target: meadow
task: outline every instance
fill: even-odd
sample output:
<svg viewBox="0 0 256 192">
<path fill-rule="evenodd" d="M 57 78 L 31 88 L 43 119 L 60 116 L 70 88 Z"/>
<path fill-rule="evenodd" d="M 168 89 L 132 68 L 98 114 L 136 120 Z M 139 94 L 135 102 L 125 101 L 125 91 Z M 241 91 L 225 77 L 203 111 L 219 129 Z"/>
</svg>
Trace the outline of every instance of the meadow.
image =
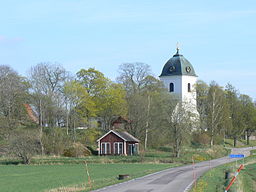
<svg viewBox="0 0 256 192">
<path fill-rule="evenodd" d="M 77 158 L 65 157 L 43 156 L 34 157 L 31 162 L 31 165 L 24 165 L 18 160 L 2 158 L 0 160 L 0 169 L 1 173 L 0 178 L 0 191 L 9 192 L 31 192 L 39 191 L 46 192 L 46 191 L 57 192 L 61 188 L 65 188 L 65 191 L 90 191 L 90 182 L 89 182 L 85 167 L 85 161 L 87 163 L 93 189 L 102 187 L 120 182 L 117 178 L 119 174 L 129 174 L 131 179 L 169 168 L 192 163 L 192 158 L 197 162 L 216 158 L 224 156 L 228 154 L 228 150 L 216 146 L 213 148 L 184 148 L 180 158 L 174 158 L 171 152 L 171 149 L 167 147 L 156 150 L 152 149 L 137 156 L 92 156 Z"/>
<path fill-rule="evenodd" d="M 90 190 L 90 185 L 84 164 L 66 164 L 64 165 L 14 165 L 0 166 L 1 175 L 0 176 L 0 191 L 9 192 L 27 192 L 48 191 L 51 189 L 57 189 L 61 187 L 65 187 L 67 191 L 76 188 L 79 192 L 79 189 L 86 191 Z M 119 174 L 129 174 L 131 178 L 139 177 L 148 174 L 168 168 L 176 165 L 174 164 L 106 164 L 88 164 L 88 168 L 91 180 L 91 184 L 93 188 L 97 188 L 116 183 L 120 182 L 117 178 Z"/>
</svg>

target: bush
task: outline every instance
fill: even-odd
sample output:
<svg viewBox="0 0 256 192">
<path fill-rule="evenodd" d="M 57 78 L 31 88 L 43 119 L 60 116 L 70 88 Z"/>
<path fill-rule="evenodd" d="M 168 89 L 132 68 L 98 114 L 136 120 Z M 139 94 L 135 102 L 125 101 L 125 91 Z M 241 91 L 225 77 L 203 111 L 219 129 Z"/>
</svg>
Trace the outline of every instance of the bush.
<svg viewBox="0 0 256 192">
<path fill-rule="evenodd" d="M 9 148 L 10 153 L 15 155 L 19 158 L 21 159 L 24 164 L 30 164 L 30 162 L 33 156 L 34 155 L 38 154 L 40 150 L 40 143 L 37 136 L 35 132 L 30 131 L 26 130 L 24 130 L 20 131 L 14 132 L 12 136 L 11 134 Z"/>
<path fill-rule="evenodd" d="M 218 135 L 214 137 L 214 145 L 218 145 L 223 144 L 223 136 L 219 135 Z"/>
<path fill-rule="evenodd" d="M 66 157 L 80 157 L 87 156 L 91 155 L 91 151 L 83 145 L 80 143 L 73 143 L 71 147 L 64 149 L 64 151 L 63 155 Z"/>
<path fill-rule="evenodd" d="M 210 143 L 210 136 L 205 133 L 197 133 L 193 135 L 193 143 L 196 144 L 206 145 Z"/>
<path fill-rule="evenodd" d="M 45 155 L 46 154 L 60 155 L 63 154 L 65 148 L 68 148 L 72 143 L 70 136 L 68 136 L 63 128 L 60 128 L 52 127 L 50 128 L 45 128 L 45 131 L 43 137 L 43 143 L 45 151 Z"/>
</svg>

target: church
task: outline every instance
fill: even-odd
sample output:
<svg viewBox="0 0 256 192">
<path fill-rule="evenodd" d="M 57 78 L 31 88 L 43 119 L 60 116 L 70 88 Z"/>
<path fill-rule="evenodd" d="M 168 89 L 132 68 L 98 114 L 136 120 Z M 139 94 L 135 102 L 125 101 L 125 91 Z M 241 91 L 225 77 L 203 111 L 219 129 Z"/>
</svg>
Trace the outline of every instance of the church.
<svg viewBox="0 0 256 192">
<path fill-rule="evenodd" d="M 164 66 L 161 74 L 159 77 L 160 79 L 163 83 L 165 88 L 172 94 L 173 94 L 178 97 L 178 99 L 186 106 L 184 107 L 197 116 L 199 115 L 197 109 L 196 96 L 196 92 L 195 85 L 197 81 L 197 76 L 195 72 L 194 68 L 190 62 L 181 54 L 179 53 L 180 51 L 178 47 L 177 50 L 176 54 L 174 54 L 172 58 L 170 58 Z"/>
</svg>

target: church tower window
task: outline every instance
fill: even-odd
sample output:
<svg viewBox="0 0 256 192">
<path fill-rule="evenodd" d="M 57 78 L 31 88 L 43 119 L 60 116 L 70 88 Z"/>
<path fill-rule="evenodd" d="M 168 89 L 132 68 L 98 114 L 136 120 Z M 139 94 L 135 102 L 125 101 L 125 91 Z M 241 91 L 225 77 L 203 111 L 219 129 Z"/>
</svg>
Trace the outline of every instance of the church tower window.
<svg viewBox="0 0 256 192">
<path fill-rule="evenodd" d="M 191 92 L 191 85 L 192 84 L 188 83 L 188 92 Z"/>
<path fill-rule="evenodd" d="M 172 92 L 174 92 L 174 84 L 172 83 L 170 83 L 170 87 L 169 91 Z"/>
</svg>

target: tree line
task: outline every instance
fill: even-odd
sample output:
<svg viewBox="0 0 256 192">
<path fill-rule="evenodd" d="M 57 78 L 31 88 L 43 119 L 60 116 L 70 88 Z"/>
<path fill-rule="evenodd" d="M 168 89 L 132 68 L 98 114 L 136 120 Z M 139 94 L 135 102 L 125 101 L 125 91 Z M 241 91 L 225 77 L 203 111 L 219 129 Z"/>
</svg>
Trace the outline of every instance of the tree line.
<svg viewBox="0 0 256 192">
<path fill-rule="evenodd" d="M 230 83 L 223 88 L 215 82 L 208 84 L 202 81 L 198 81 L 195 89 L 197 93 L 197 109 L 199 113 L 198 121 L 193 120 L 193 114 L 189 113 L 174 95 L 169 94 L 159 79 L 153 76 L 149 65 L 142 63 L 124 63 L 119 66 L 118 77 L 114 83 L 101 72 L 93 68 L 82 69 L 75 74 L 71 74 L 58 63 L 40 63 L 30 68 L 26 77 L 20 76 L 12 67 L 0 65 L 0 154 L 13 154 L 21 158 L 27 164 L 34 154 L 49 155 L 62 155 L 72 148 L 77 142 L 90 148 L 95 145 L 96 139 L 102 134 L 112 128 L 113 118 L 121 116 L 129 120 L 124 129 L 141 140 L 145 151 L 149 147 L 157 147 L 167 145 L 173 146 L 175 156 L 179 157 L 182 146 L 187 143 L 194 143 L 214 145 L 223 142 L 225 138 L 233 138 L 235 147 L 241 137 L 246 138 L 249 145 L 249 138 L 256 128 L 256 107 L 252 99 L 247 95 L 241 94 Z"/>
</svg>

